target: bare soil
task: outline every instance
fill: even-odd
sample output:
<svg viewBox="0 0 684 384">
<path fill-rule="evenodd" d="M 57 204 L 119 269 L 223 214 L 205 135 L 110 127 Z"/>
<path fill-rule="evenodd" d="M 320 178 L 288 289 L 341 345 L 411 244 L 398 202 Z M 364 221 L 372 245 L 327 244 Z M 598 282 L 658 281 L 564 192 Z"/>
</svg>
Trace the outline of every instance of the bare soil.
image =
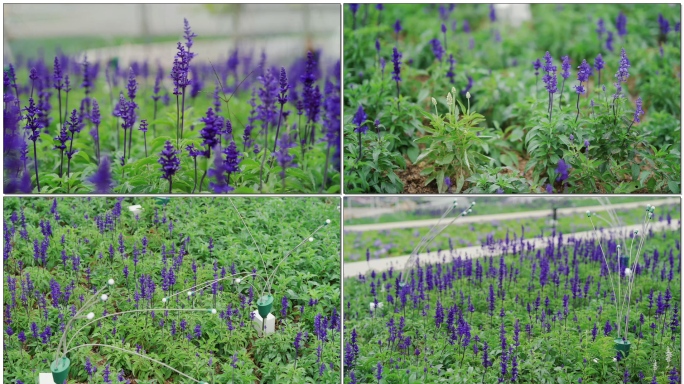
<svg viewBox="0 0 684 384">
<path fill-rule="evenodd" d="M 425 164 L 413 165 L 407 157 L 406 159 L 407 169 L 396 172 L 399 177 L 402 181 L 404 185 L 403 193 L 408 194 L 438 194 L 437 184 L 434 180 L 426 186 L 424 185 L 427 178 L 419 174 L 425 168 Z"/>
</svg>

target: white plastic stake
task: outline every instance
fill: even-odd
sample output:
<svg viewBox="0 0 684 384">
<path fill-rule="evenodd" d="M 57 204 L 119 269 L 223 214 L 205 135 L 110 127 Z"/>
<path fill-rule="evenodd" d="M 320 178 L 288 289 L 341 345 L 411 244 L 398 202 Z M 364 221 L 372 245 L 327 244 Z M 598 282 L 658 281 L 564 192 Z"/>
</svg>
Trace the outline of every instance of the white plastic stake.
<svg viewBox="0 0 684 384">
<path fill-rule="evenodd" d="M 257 310 L 252 312 L 254 316 L 252 323 L 259 336 L 264 336 L 271 334 L 275 332 L 275 317 L 271 314 L 268 315 L 266 319 L 265 324 L 263 319 L 260 315 Z M 264 334 L 262 335 L 262 328 Z"/>
</svg>

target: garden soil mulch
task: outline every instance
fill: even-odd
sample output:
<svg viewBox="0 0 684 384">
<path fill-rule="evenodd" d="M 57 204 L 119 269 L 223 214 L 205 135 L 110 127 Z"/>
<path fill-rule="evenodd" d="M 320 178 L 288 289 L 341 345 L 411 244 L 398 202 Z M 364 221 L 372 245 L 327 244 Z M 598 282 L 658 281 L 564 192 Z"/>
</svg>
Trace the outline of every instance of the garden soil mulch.
<svg viewBox="0 0 684 384">
<path fill-rule="evenodd" d="M 404 189 L 402 193 L 409 194 L 434 194 L 438 193 L 436 182 L 433 181 L 426 186 L 424 185 L 425 183 L 426 177 L 420 175 L 420 172 L 424 169 L 424 164 L 416 165 L 412 164 L 410 160 L 406 159 L 407 169 L 398 171 L 396 173 L 404 184 Z"/>
</svg>

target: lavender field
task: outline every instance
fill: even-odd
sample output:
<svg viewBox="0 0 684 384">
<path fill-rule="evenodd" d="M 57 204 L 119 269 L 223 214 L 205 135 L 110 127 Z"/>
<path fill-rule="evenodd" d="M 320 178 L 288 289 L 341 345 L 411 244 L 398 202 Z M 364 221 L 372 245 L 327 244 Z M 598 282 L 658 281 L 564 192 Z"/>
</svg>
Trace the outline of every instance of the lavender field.
<svg viewBox="0 0 684 384">
<path fill-rule="evenodd" d="M 213 383 L 340 382 L 340 346 L 339 200 L 334 198 L 173 198 L 167 200 L 151 198 L 6 198 L 4 202 L 3 251 L 3 381 L 14 384 L 36 383 L 39 373 L 47 373 L 57 384 L 68 378 L 68 383 Z"/>
<path fill-rule="evenodd" d="M 577 236 L 559 231 L 548 232 L 545 236 L 515 232 L 494 236 L 477 233 L 483 240 L 477 251 L 459 252 L 459 233 L 450 233 L 454 248 L 441 248 L 427 255 L 423 253 L 444 226 L 437 225 L 423 237 L 423 248 L 418 244 L 406 262 L 375 270 L 370 263 L 366 272 L 344 279 L 344 383 L 561 383 L 680 383 L 681 222 L 678 210 L 669 212 L 644 204 L 639 215 L 626 215 L 621 226 L 614 212 L 588 212 L 577 217 L 560 218 L 558 223 L 583 221 L 590 226 L 589 235 Z M 445 212 L 445 222 L 460 216 L 477 215 L 477 206 L 472 204 Z M 465 234 L 469 229 L 464 226 L 456 228 Z M 377 250 L 371 245 L 370 254 Z"/>
<path fill-rule="evenodd" d="M 247 49 L 228 46 L 222 47 L 220 58 L 214 61 L 204 58 L 217 56 L 215 52 L 206 52 L 190 18 L 176 20 L 179 40 L 168 45 L 177 49 L 166 58 L 140 56 L 121 64 L 118 57 L 88 57 L 84 50 L 76 54 L 60 53 L 46 58 L 41 48 L 29 56 L 24 55 L 5 61 L 3 82 L 4 162 L 4 192 L 11 193 L 334 193 L 339 191 L 341 66 L 338 59 L 323 59 L 321 48 L 304 46 L 288 52 L 289 57 L 274 60 L 260 46 Z"/>
</svg>

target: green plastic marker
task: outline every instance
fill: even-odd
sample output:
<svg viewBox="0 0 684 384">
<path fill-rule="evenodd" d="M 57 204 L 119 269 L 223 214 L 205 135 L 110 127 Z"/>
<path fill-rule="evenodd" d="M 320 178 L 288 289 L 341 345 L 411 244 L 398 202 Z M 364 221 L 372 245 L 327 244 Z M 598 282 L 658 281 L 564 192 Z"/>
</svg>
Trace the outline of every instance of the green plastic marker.
<svg viewBox="0 0 684 384">
<path fill-rule="evenodd" d="M 265 322 L 266 317 L 270 314 L 272 307 L 274 299 L 272 295 L 263 295 L 257 302 L 258 310 L 259 314 Z"/>
<path fill-rule="evenodd" d="M 625 340 L 621 338 L 616 338 L 618 339 L 614 339 L 614 346 L 617 351 L 622 354 L 622 357 L 625 358 L 629 356 L 629 354 L 631 346 L 631 342 L 627 340 Z"/>
<path fill-rule="evenodd" d="M 62 357 L 52 362 L 50 367 L 53 379 L 56 384 L 63 384 L 68 378 L 69 373 L 70 369 L 70 360 L 66 357 Z"/>
</svg>

